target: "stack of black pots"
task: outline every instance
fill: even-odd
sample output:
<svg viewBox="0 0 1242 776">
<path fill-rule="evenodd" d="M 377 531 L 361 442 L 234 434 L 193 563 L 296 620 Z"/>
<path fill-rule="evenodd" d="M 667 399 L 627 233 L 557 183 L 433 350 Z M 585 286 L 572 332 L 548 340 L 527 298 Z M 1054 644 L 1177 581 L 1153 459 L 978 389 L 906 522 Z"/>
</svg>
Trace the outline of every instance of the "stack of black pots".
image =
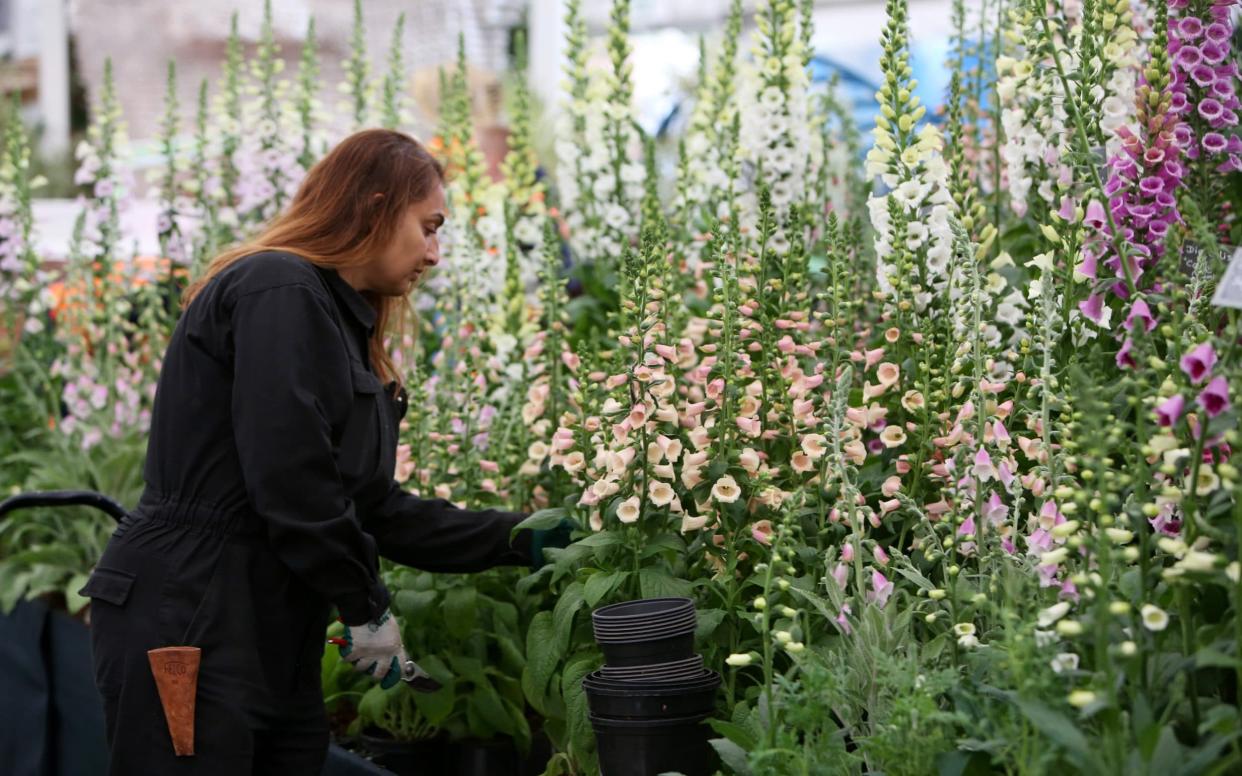
<svg viewBox="0 0 1242 776">
<path fill-rule="evenodd" d="M 713 715 L 721 674 L 704 668 L 702 657 L 694 653 L 696 612 L 690 598 L 641 599 L 603 607 L 592 613 L 594 632 L 607 664 L 582 680 L 596 737 L 602 776 L 650 776 L 671 771 L 690 776 L 709 776 L 716 771 L 716 758 L 708 741 L 711 731 L 705 721 Z"/>
</svg>

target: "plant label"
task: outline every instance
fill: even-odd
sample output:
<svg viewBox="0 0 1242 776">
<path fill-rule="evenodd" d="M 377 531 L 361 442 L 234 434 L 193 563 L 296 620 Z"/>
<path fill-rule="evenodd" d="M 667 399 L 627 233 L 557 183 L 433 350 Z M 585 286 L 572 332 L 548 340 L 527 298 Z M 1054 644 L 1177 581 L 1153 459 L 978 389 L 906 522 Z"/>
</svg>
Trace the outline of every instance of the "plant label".
<svg viewBox="0 0 1242 776">
<path fill-rule="evenodd" d="M 1242 252 L 1242 248 L 1235 251 L 1218 286 L 1212 299 L 1212 304 L 1216 306 L 1231 307 L 1237 309 L 1242 309 L 1242 259 L 1238 258 Z"/>
<path fill-rule="evenodd" d="M 1182 272 L 1187 275 L 1192 275 L 1197 264 L 1201 253 L 1201 248 L 1198 243 L 1186 241 L 1181 248 L 1179 265 Z"/>
</svg>

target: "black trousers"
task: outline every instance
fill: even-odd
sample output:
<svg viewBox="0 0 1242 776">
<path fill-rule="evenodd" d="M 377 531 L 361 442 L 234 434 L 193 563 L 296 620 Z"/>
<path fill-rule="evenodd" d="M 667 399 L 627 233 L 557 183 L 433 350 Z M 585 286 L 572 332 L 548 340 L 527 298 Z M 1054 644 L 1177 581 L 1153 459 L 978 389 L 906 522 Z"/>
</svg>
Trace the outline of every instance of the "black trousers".
<svg viewBox="0 0 1242 776">
<path fill-rule="evenodd" d="M 110 776 L 164 776 L 168 774 L 263 776 L 270 774 L 320 774 L 327 754 L 328 730 L 320 686 L 320 666 L 328 607 L 294 579 L 271 552 L 263 535 L 242 530 L 240 521 L 200 513 L 194 515 L 170 514 L 164 519 L 124 519 L 82 592 L 91 598 L 91 631 L 97 685 L 104 699 L 110 752 Z M 176 757 L 146 651 L 164 646 L 199 646 L 201 654 L 195 710 L 195 755 Z"/>
</svg>

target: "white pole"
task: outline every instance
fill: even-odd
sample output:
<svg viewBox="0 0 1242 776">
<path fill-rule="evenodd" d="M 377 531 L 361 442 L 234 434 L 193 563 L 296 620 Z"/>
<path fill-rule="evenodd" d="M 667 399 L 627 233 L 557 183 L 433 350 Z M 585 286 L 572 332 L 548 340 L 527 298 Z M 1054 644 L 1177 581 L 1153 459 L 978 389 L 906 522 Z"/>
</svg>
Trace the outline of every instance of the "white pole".
<svg viewBox="0 0 1242 776">
<path fill-rule="evenodd" d="M 69 65 L 67 11 L 65 0 L 44 0 L 39 11 L 41 21 L 38 78 L 38 94 L 39 114 L 43 125 L 42 150 L 45 155 L 52 156 L 66 151 L 69 146 Z"/>
<path fill-rule="evenodd" d="M 528 21 L 528 59 L 527 80 L 532 90 L 541 101 L 545 120 L 552 120 L 558 112 L 563 75 L 565 45 L 564 0 L 531 0 Z"/>
</svg>

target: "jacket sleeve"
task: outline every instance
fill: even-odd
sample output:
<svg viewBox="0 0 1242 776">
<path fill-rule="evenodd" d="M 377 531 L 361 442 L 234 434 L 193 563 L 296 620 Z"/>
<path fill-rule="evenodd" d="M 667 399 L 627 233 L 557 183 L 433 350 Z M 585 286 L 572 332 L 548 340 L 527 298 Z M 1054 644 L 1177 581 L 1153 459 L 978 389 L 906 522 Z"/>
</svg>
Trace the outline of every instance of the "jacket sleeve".
<svg viewBox="0 0 1242 776">
<path fill-rule="evenodd" d="M 531 531 L 523 530 L 510 542 L 510 534 L 514 526 L 526 518 L 525 514 L 491 510 L 476 511 L 460 509 L 442 499 L 422 499 L 406 491 L 394 479 L 381 503 L 363 513 L 363 527 L 376 539 L 381 555 L 396 562 L 429 571 L 458 573 L 475 572 L 502 565 L 526 565 L 530 563 Z"/>
<path fill-rule="evenodd" d="M 348 498 L 335 460 L 330 418 L 352 397 L 347 354 L 342 337 L 327 305 L 308 285 L 290 284 L 248 293 L 238 299 L 232 313 L 234 342 L 233 429 L 248 498 L 256 512 L 266 521 L 268 537 L 276 554 L 303 582 L 336 605 L 346 624 L 357 625 L 378 617 L 388 605 L 388 592 L 378 578 L 375 542 L 361 528 L 352 500 Z"/>
</svg>

